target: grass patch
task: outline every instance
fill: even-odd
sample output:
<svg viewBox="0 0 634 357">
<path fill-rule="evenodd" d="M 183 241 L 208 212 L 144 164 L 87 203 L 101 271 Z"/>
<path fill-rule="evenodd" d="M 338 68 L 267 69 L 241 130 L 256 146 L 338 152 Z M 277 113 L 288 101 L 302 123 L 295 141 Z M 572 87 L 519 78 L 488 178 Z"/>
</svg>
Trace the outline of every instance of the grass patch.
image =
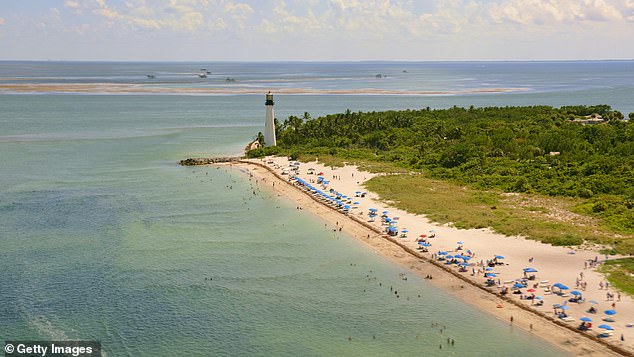
<svg viewBox="0 0 634 357">
<path fill-rule="evenodd" d="M 609 260 L 602 265 L 601 270 L 606 276 L 610 283 L 622 291 L 630 295 L 634 295 L 634 273 L 634 258 L 624 258 L 622 259 Z"/>
<path fill-rule="evenodd" d="M 461 229 L 490 227 L 503 235 L 519 235 L 546 243 L 559 246 L 576 246 L 588 242 L 613 245 L 619 252 L 634 251 L 634 237 L 628 236 L 616 237 L 615 233 L 599 226 L 584 226 L 579 224 L 579 220 L 584 220 L 584 216 L 578 216 L 574 219 L 563 218 L 554 218 L 549 214 L 551 210 L 544 208 L 544 205 L 530 205 L 526 207 L 514 203 L 518 201 L 509 201 L 505 195 L 496 191 L 482 191 L 441 180 L 431 179 L 419 174 L 413 175 L 398 175 L 378 176 L 366 182 L 365 187 L 369 190 L 377 193 L 382 200 L 393 201 L 395 206 L 413 213 L 423 214 L 433 221 L 443 224 L 450 223 Z M 563 198 L 531 196 L 531 201 L 542 200 L 547 203 L 555 201 L 562 206 L 571 208 L 576 202 Z"/>
</svg>

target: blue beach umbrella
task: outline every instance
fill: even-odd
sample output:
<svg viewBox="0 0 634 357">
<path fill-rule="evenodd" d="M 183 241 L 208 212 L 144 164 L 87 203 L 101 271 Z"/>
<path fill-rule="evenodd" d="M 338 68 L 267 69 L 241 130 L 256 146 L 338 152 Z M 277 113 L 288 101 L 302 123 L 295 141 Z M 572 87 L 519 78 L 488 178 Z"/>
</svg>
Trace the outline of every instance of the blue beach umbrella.
<svg viewBox="0 0 634 357">
<path fill-rule="evenodd" d="M 563 310 L 567 310 L 570 308 L 568 306 L 564 305 L 559 308 Z"/>
<path fill-rule="evenodd" d="M 384 214 L 388 214 L 390 212 L 386 210 L 386 211 L 381 212 Z"/>
<path fill-rule="evenodd" d="M 442 251 L 438 252 L 438 255 L 445 255 L 449 254 L 445 251 Z"/>
<path fill-rule="evenodd" d="M 607 315 L 615 315 L 617 312 L 614 310 L 607 310 L 603 312 Z"/>
<path fill-rule="evenodd" d="M 400 232 L 406 233 L 410 232 L 406 229 L 404 229 Z"/>
<path fill-rule="evenodd" d="M 484 270 L 489 271 L 495 270 L 493 268 L 489 267 Z"/>
<path fill-rule="evenodd" d="M 462 260 L 463 259 L 467 261 L 471 259 L 471 257 L 469 256 L 462 256 Z"/>
<path fill-rule="evenodd" d="M 498 259 L 505 259 L 505 257 L 500 255 L 496 255 L 495 258 Z"/>
<path fill-rule="evenodd" d="M 543 298 L 542 296 L 536 296 L 535 299 L 540 300 L 544 299 Z"/>
<path fill-rule="evenodd" d="M 613 330 L 613 328 L 609 325 L 605 324 L 602 324 L 597 327 L 607 330 Z"/>
<path fill-rule="evenodd" d="M 592 304 L 598 304 L 598 302 L 594 300 L 589 300 L 588 302 Z"/>
<path fill-rule="evenodd" d="M 462 241 L 458 241 L 457 244 L 461 245 L 464 243 Z"/>
<path fill-rule="evenodd" d="M 557 284 L 553 284 L 553 286 L 559 288 L 561 290 L 568 290 L 569 288 L 561 283 L 555 283 Z"/>
<path fill-rule="evenodd" d="M 498 276 L 494 273 L 487 273 L 486 272 L 485 277 L 496 277 Z"/>
<path fill-rule="evenodd" d="M 432 245 L 429 243 L 422 243 L 422 246 L 429 247 Z"/>
<path fill-rule="evenodd" d="M 529 268 L 524 268 L 523 271 L 528 273 L 537 272 L 538 272 L 537 270 L 531 267 Z"/>
<path fill-rule="evenodd" d="M 446 257 L 448 259 L 452 259 L 455 258 L 451 255 L 447 254 Z"/>
<path fill-rule="evenodd" d="M 592 319 L 588 317 L 581 317 L 580 320 L 584 322 L 592 322 Z"/>
<path fill-rule="evenodd" d="M 569 293 L 576 296 L 582 295 L 582 293 L 576 290 L 574 290 Z"/>
<path fill-rule="evenodd" d="M 375 208 L 369 208 L 369 211 L 376 212 L 379 210 Z"/>
<path fill-rule="evenodd" d="M 524 288 L 524 285 L 519 283 L 517 283 L 513 285 L 513 289 L 520 289 Z"/>
<path fill-rule="evenodd" d="M 358 202 L 353 202 L 354 205 L 358 205 L 360 203 Z"/>
</svg>

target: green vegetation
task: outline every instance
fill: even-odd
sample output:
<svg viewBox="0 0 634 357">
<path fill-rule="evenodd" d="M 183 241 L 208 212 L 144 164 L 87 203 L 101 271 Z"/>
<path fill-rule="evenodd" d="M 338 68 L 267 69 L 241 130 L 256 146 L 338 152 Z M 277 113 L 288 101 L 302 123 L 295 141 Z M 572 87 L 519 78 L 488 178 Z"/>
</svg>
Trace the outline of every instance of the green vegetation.
<svg viewBox="0 0 634 357">
<path fill-rule="evenodd" d="M 522 235 L 550 244 L 564 246 L 582 245 L 586 240 L 593 243 L 608 245 L 613 242 L 613 232 L 594 226 L 592 221 L 582 216 L 570 214 L 570 209 L 582 201 L 578 199 L 554 198 L 540 195 L 514 194 L 507 194 L 495 191 L 483 191 L 440 180 L 426 178 L 424 175 L 390 175 L 376 177 L 368 181 L 366 185 L 367 189 L 377 193 L 383 199 L 392 201 L 398 207 L 414 213 L 424 214 L 433 221 L 441 223 L 450 223 L 459 228 L 481 228 L 492 227 L 495 231 L 508 235 Z"/>
<path fill-rule="evenodd" d="M 611 284 L 630 295 L 634 295 L 634 277 L 631 273 L 634 269 L 634 258 L 625 258 L 623 259 L 609 260 L 601 267 L 601 271 L 606 274 L 607 277 Z"/>
<path fill-rule="evenodd" d="M 376 171 L 424 173 L 422 175 L 411 175 L 381 177 L 368 183 L 368 187 L 414 211 L 424 213 L 441 222 L 450 221 L 460 227 L 490 227 L 508 234 L 521 234 L 555 244 L 578 244 L 586 240 L 609 245 L 616 253 L 634 253 L 634 124 L 621 120 L 623 115 L 606 105 L 552 108 L 547 106 L 511 107 L 430 109 L 363 113 L 346 112 L 313 119 L 307 113 L 301 118 L 291 116 L 282 123 L 277 122 L 278 146 L 254 150 L 248 155 L 285 154 L 301 160 L 317 157 L 334 165 L 351 162 Z M 506 204 L 505 192 L 546 199 L 557 197 L 566 202 L 566 209 L 593 222 L 592 231 L 575 229 L 576 223 L 541 219 L 538 223 L 534 217 L 547 217 L 548 205 L 516 206 Z M 429 206 L 411 207 L 405 196 L 432 183 L 450 185 L 439 190 L 446 198 L 438 200 L 416 196 L 419 200 L 433 202 Z M 457 193 L 463 185 L 471 198 L 452 208 L 446 197 L 459 201 Z M 398 186 L 403 191 L 404 199 L 396 199 Z M 601 117 L 604 121 L 598 124 L 588 120 Z"/>
</svg>

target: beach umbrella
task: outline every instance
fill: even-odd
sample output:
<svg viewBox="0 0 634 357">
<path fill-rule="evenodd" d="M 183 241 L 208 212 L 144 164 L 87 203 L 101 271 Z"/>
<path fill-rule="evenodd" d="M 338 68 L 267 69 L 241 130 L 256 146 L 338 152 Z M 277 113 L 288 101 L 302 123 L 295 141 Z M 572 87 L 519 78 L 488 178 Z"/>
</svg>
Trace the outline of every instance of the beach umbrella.
<svg viewBox="0 0 634 357">
<path fill-rule="evenodd" d="M 513 289 L 520 289 L 524 288 L 524 285 L 519 283 L 515 283 L 513 286 Z"/>
<path fill-rule="evenodd" d="M 384 214 L 388 214 L 390 212 L 386 210 L 386 211 L 381 212 Z"/>
<path fill-rule="evenodd" d="M 607 315 L 615 315 L 617 312 L 614 310 L 607 310 L 603 312 Z"/>
<path fill-rule="evenodd" d="M 586 322 L 592 322 L 592 319 L 588 317 L 581 317 L 580 320 Z"/>
<path fill-rule="evenodd" d="M 559 304 L 553 304 L 553 308 L 556 308 L 554 309 L 559 308 L 562 306 Z"/>
<path fill-rule="evenodd" d="M 325 174 L 323 172 L 319 172 L 318 175 L 321 176 Z"/>
<path fill-rule="evenodd" d="M 594 300 L 589 300 L 588 302 L 592 304 L 598 304 L 598 302 Z"/>
<path fill-rule="evenodd" d="M 447 254 L 445 258 L 448 259 L 452 259 L 455 258 L 451 255 Z"/>
<path fill-rule="evenodd" d="M 495 258 L 498 259 L 505 259 L 505 257 L 500 255 L 496 255 Z"/>
<path fill-rule="evenodd" d="M 492 271 L 494 269 L 490 267 L 488 267 L 484 270 L 488 271 Z"/>
<path fill-rule="evenodd" d="M 559 288 L 561 290 L 568 290 L 569 288 L 561 283 L 555 283 L 557 284 L 553 284 L 553 286 Z"/>
<path fill-rule="evenodd" d="M 421 238 L 425 238 L 428 236 L 425 234 L 421 234 L 420 236 Z"/>
<path fill-rule="evenodd" d="M 527 273 L 538 272 L 537 270 L 531 267 L 530 268 L 526 268 L 522 269 L 525 270 L 523 271 Z"/>
<path fill-rule="evenodd" d="M 543 298 L 542 296 L 536 296 L 535 299 L 540 300 L 544 299 Z"/>
<path fill-rule="evenodd" d="M 454 254 L 454 258 L 459 259 L 463 258 L 464 257 L 460 254 L 456 254 L 455 256 Z"/>
<path fill-rule="evenodd" d="M 574 290 L 569 293 L 576 296 L 582 295 L 582 293 L 576 290 Z"/>
<path fill-rule="evenodd" d="M 400 232 L 405 233 L 407 233 L 410 232 L 406 229 L 404 229 Z"/>
<path fill-rule="evenodd" d="M 429 247 L 432 245 L 428 243 L 424 243 L 423 241 L 422 246 Z"/>
<path fill-rule="evenodd" d="M 458 245 L 462 245 L 464 243 L 462 241 L 458 241 L 457 243 Z"/>
<path fill-rule="evenodd" d="M 485 275 L 483 276 L 488 277 L 497 277 L 497 275 L 493 273 L 485 273 Z"/>
<path fill-rule="evenodd" d="M 561 308 L 560 309 L 564 310 L 568 310 L 570 308 L 568 306 L 564 305 L 559 307 Z"/>
<path fill-rule="evenodd" d="M 609 325 L 605 324 L 602 324 L 597 327 L 607 330 L 613 330 L 613 328 Z"/>
<path fill-rule="evenodd" d="M 353 202 L 354 205 L 358 205 L 359 203 L 360 202 L 355 202 L 357 201 Z"/>
<path fill-rule="evenodd" d="M 445 255 L 449 254 L 445 251 L 442 251 L 438 252 L 438 255 Z"/>
<path fill-rule="evenodd" d="M 469 256 L 462 256 L 462 259 L 466 260 L 470 260 L 472 258 Z"/>
<path fill-rule="evenodd" d="M 530 289 L 528 289 L 527 292 L 535 292 L 536 290 L 532 288 Z"/>
<path fill-rule="evenodd" d="M 462 263 L 458 265 L 465 266 L 469 266 L 469 263 L 465 262 Z"/>
</svg>

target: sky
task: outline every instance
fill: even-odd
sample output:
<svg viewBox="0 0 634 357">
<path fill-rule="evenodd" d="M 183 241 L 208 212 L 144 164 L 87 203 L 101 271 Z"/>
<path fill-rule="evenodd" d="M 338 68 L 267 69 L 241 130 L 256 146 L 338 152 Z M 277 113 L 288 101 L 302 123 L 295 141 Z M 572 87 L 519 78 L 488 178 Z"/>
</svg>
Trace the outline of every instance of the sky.
<svg viewBox="0 0 634 357">
<path fill-rule="evenodd" d="M 312 61 L 402 60 L 407 61 L 468 60 L 559 60 L 634 59 L 634 0 L 289 0 L 0 0 L 0 60 L 96 60 L 119 61 Z"/>
</svg>

